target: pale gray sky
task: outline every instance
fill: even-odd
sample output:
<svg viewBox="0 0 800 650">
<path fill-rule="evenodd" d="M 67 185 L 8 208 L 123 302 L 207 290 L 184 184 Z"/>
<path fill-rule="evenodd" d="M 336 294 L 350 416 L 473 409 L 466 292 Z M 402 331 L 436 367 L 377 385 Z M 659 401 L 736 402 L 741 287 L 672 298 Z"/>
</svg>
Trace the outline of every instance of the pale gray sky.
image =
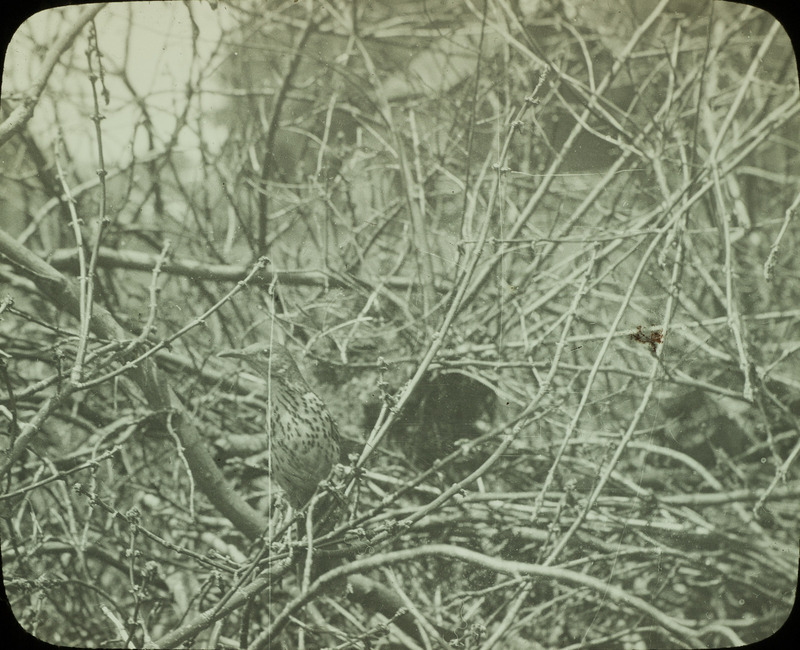
<svg viewBox="0 0 800 650">
<path fill-rule="evenodd" d="M 131 93 L 116 73 L 124 67 L 129 81 L 138 97 L 145 97 L 157 133 L 167 138 L 186 102 L 186 84 L 212 72 L 231 50 L 216 51 L 229 10 L 221 3 L 215 11 L 207 2 L 191 2 L 194 19 L 200 30 L 196 54 L 192 50 L 192 26 L 184 3 L 172 2 L 111 3 L 96 18 L 100 49 L 107 69 L 106 83 L 112 99 L 108 107 L 101 103 L 104 145 L 107 164 L 112 167 L 126 164 L 133 153 L 140 157 L 149 149 L 144 137 L 131 138 L 134 124 L 139 118 L 139 110 L 131 100 Z M 96 156 L 92 122 L 89 118 L 92 111 L 91 88 L 86 72 L 86 49 L 90 30 L 84 29 L 57 66 L 28 126 L 43 148 L 51 147 L 56 135 L 56 120 L 64 129 L 64 139 L 72 154 L 79 157 L 85 152 Z M 81 7 L 65 7 L 42 12 L 33 16 L 20 27 L 10 42 L 3 72 L 3 94 L 8 97 L 26 90 L 40 68 L 46 50 L 81 11 Z M 203 107 L 207 110 L 224 101 L 217 94 L 203 96 Z M 196 148 L 198 143 L 190 141 L 192 134 L 183 128 L 181 145 L 187 149 Z M 207 90 L 218 87 L 218 80 L 202 78 L 202 87 Z M 206 145 L 214 148 L 212 124 L 206 124 L 204 135 L 213 137 Z M 53 97 L 59 98 L 58 106 L 53 104 Z"/>
</svg>

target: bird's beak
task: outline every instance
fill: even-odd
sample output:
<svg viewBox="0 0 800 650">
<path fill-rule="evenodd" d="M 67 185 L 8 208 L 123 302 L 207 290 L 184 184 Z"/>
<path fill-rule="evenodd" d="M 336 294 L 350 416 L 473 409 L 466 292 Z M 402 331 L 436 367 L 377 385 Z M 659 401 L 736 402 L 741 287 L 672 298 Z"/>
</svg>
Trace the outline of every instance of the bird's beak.
<svg viewBox="0 0 800 650">
<path fill-rule="evenodd" d="M 220 352 L 215 356 L 220 357 L 226 357 L 241 358 L 244 356 L 241 350 L 235 349 L 227 349 Z"/>
</svg>

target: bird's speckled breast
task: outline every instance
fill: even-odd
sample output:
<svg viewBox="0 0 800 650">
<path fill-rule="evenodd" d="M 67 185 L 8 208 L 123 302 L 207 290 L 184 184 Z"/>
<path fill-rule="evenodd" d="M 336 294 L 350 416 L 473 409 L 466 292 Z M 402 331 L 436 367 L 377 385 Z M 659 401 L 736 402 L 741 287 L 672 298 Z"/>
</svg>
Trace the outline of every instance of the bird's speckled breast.
<svg viewBox="0 0 800 650">
<path fill-rule="evenodd" d="M 339 455 L 339 434 L 332 417 L 321 399 L 306 386 L 294 390 L 273 385 L 272 400 L 268 403 L 271 443 L 271 471 L 274 479 L 286 492 L 287 499 L 294 508 L 301 508 L 313 495 L 319 482 L 327 478 Z"/>
</svg>

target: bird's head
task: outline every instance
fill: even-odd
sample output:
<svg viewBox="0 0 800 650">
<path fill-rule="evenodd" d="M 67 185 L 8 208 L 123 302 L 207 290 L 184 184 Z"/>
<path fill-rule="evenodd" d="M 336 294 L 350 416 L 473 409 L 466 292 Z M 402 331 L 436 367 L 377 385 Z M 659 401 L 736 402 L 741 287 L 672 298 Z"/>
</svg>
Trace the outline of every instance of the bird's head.
<svg viewBox="0 0 800 650">
<path fill-rule="evenodd" d="M 218 353 L 217 357 L 224 357 L 239 358 L 256 371 L 266 380 L 272 379 L 291 383 L 304 381 L 298 368 L 290 354 L 282 345 L 275 343 L 259 342 L 240 349 L 230 349 Z"/>
</svg>

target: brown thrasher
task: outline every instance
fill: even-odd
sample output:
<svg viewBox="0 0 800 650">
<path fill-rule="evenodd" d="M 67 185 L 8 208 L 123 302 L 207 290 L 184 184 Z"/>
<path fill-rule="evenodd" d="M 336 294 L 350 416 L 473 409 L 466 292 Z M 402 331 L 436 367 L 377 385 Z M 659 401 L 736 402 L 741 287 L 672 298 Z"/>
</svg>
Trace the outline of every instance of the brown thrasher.
<svg viewBox="0 0 800 650">
<path fill-rule="evenodd" d="M 266 381 L 268 392 L 266 433 L 270 442 L 270 471 L 272 477 L 284 491 L 289 504 L 296 510 L 301 509 L 312 497 L 320 482 L 327 478 L 340 453 L 340 440 L 337 426 L 324 403 L 306 382 L 290 354 L 282 345 L 275 343 L 257 343 L 238 350 L 228 350 L 218 353 L 219 357 L 241 358 Z"/>
</svg>

